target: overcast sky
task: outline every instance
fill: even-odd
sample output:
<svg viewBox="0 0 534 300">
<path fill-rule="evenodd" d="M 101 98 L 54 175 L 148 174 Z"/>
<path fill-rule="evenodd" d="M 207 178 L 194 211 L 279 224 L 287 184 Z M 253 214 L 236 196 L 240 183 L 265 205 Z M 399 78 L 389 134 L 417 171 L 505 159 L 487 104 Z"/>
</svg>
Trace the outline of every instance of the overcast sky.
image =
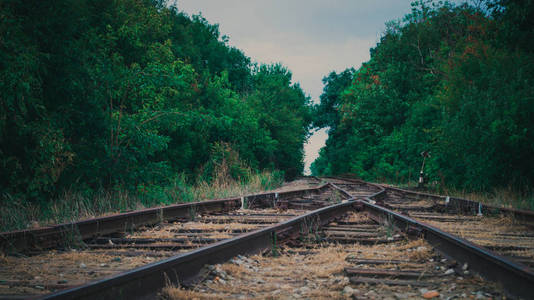
<svg viewBox="0 0 534 300">
<path fill-rule="evenodd" d="M 361 64 L 369 59 L 369 49 L 376 44 L 385 28 L 385 22 L 402 18 L 411 8 L 411 0 L 177 0 L 177 7 L 190 15 L 201 13 L 211 23 L 219 23 L 221 34 L 230 36 L 230 44 L 240 49 L 255 62 L 265 63 L 280 62 L 291 70 L 294 82 L 299 82 L 302 88 L 314 101 L 318 101 L 323 88 L 322 78 L 332 71 L 338 72 L 350 67 L 358 68 Z M 313 136 L 305 146 L 306 155 L 305 159 L 306 170 L 317 156 L 318 150 L 322 147 L 327 136 L 324 129 Z"/>
</svg>

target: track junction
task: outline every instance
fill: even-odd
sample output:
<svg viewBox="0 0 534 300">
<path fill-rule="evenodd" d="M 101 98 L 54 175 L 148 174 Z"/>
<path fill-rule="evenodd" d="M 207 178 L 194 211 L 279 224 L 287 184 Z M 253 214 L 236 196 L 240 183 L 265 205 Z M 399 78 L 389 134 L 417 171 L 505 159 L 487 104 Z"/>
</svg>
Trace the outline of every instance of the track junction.
<svg viewBox="0 0 534 300">
<path fill-rule="evenodd" d="M 0 247 L 4 254 L 0 263 L 0 299 L 123 299 L 183 296 L 214 298 L 326 298 L 392 298 L 430 296 L 496 298 L 508 297 L 528 299 L 534 297 L 534 213 L 498 208 L 467 200 L 419 193 L 347 178 L 309 178 L 304 179 L 310 187 L 148 209 L 38 229 L 0 233 Z"/>
</svg>

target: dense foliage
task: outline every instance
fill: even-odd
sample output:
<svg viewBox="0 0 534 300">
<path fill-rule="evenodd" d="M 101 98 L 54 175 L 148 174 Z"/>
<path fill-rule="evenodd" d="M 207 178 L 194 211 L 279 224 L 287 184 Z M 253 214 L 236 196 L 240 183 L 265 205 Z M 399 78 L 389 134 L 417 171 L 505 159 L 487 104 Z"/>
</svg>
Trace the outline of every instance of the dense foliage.
<svg viewBox="0 0 534 300">
<path fill-rule="evenodd" d="M 315 109 L 315 126 L 330 127 L 328 143 L 312 166 L 312 172 L 316 174 L 354 173 L 363 178 L 373 180 L 405 181 L 416 179 L 422 162 L 421 151 L 430 151 L 431 157 L 427 160 L 426 171 L 431 181 L 460 188 L 483 189 L 496 185 L 526 186 L 534 181 L 534 0 L 516 0 L 478 1 L 478 6 L 463 4 L 458 6 L 448 3 L 421 0 L 412 4 L 412 12 L 401 21 L 388 23 L 387 28 L 380 41 L 371 51 L 371 58 L 356 71 L 350 69 L 339 74 L 333 73 L 324 79 L 325 87 L 320 103 Z"/>
<path fill-rule="evenodd" d="M 123 187 L 138 191 L 164 186 L 183 173 L 191 180 L 201 177 L 208 181 L 219 164 L 229 164 L 230 174 L 236 179 L 242 179 L 252 172 L 268 169 L 283 170 L 288 178 L 300 174 L 303 168 L 303 143 L 307 137 L 311 116 L 308 98 L 298 85 L 291 83 L 291 73 L 281 65 L 257 66 L 239 50 L 229 46 L 227 36 L 220 36 L 217 25 L 210 24 L 200 16 L 190 17 L 160 0 L 80 0 L 32 1 L 4 0 L 0 4 L 0 184 L 3 195 L 20 196 L 32 200 L 48 199 L 64 189 L 78 189 L 86 191 Z"/>
</svg>

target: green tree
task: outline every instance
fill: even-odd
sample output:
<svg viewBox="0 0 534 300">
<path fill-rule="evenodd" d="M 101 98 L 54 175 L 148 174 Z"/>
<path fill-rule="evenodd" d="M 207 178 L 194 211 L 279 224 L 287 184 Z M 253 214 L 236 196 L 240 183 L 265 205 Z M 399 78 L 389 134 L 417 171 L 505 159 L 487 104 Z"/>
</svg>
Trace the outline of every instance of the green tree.
<svg viewBox="0 0 534 300">
<path fill-rule="evenodd" d="M 412 3 L 412 12 L 401 21 L 389 22 L 380 42 L 371 51 L 371 59 L 352 75 L 352 83 L 341 90 L 327 80 L 319 108 L 327 113 L 315 117 L 315 125 L 332 127 L 326 146 L 312 168 L 315 174 L 336 174 L 350 172 L 366 179 L 400 181 L 416 178 L 421 161 L 420 151 L 431 151 L 432 155 L 427 164 L 429 179 L 462 188 L 483 189 L 498 185 L 528 186 L 534 178 L 532 153 L 533 111 L 532 85 L 534 60 L 531 44 L 534 37 L 532 29 L 532 1 L 488 1 L 477 7 L 464 4 L 457 6 L 447 2 L 420 1 Z M 323 107 L 337 107 L 337 119 L 331 117 Z M 335 105 L 329 104 L 335 99 Z"/>
<path fill-rule="evenodd" d="M 200 178 L 211 180 L 209 172 L 203 172 L 224 153 L 229 153 L 240 161 L 232 160 L 233 176 L 242 177 L 240 169 L 259 171 L 267 168 L 284 170 L 288 176 L 297 176 L 302 170 L 302 144 L 306 137 L 310 121 L 309 100 L 298 85 L 292 84 L 290 72 L 281 66 L 263 66 L 257 69 L 240 50 L 228 45 L 228 37 L 220 35 L 218 25 L 211 24 L 200 15 L 190 17 L 163 1 L 153 0 L 60 0 L 51 2 L 6 0 L 0 4 L 0 92 L 0 180 L 3 193 L 43 202 L 66 189 L 93 191 L 99 189 L 125 188 L 135 191 L 151 186 L 161 187 L 184 173 L 189 180 Z"/>
</svg>

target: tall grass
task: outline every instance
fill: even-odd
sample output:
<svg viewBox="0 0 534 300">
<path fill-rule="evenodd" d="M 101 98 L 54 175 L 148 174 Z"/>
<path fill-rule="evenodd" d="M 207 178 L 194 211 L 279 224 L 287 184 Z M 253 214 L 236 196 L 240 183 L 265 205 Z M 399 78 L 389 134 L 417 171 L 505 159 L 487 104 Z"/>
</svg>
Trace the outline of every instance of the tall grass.
<svg viewBox="0 0 534 300">
<path fill-rule="evenodd" d="M 235 180 L 229 176 L 226 167 L 217 170 L 213 180 L 209 182 L 199 179 L 196 184 L 188 184 L 183 175 L 178 176 L 173 180 L 171 185 L 164 187 L 155 186 L 145 187 L 139 187 L 137 191 L 130 191 L 121 189 L 100 191 L 88 195 L 77 191 L 67 190 L 58 198 L 43 204 L 29 203 L 21 198 L 15 198 L 5 194 L 0 201 L 0 232 L 21 229 L 50 225 L 121 212 L 155 206 L 206 200 L 210 199 L 237 196 L 278 188 L 283 182 L 283 173 L 275 171 L 271 172 L 253 173 L 248 174 L 246 178 Z"/>
<path fill-rule="evenodd" d="M 534 192 L 532 187 L 524 187 L 521 189 L 512 186 L 500 187 L 496 187 L 487 191 L 478 191 L 463 189 L 459 189 L 447 186 L 445 182 L 434 182 L 428 184 L 423 188 L 418 190 L 435 194 L 446 195 L 466 199 L 483 203 L 488 205 L 492 205 L 509 208 L 528 210 L 534 210 Z M 418 185 L 416 181 L 411 181 L 403 183 L 393 182 L 386 182 L 388 183 L 403 188 L 411 189 Z"/>
<path fill-rule="evenodd" d="M 461 190 L 449 190 L 448 195 L 476 201 L 487 204 L 509 208 L 528 210 L 534 210 L 534 193 L 526 190 L 520 190 L 510 187 L 499 187 L 487 192 L 476 192 Z"/>
</svg>

